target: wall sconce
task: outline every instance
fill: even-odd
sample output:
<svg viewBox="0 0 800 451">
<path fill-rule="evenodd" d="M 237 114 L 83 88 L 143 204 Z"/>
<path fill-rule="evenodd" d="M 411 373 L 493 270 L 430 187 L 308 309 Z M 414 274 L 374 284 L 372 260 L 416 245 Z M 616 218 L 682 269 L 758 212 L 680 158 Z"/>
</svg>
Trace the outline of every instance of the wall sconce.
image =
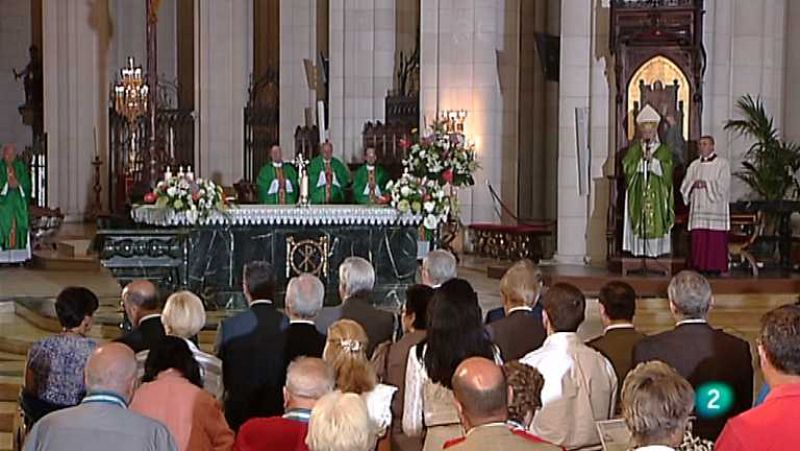
<svg viewBox="0 0 800 451">
<path fill-rule="evenodd" d="M 469 113 L 465 110 L 446 110 L 440 114 L 441 120 L 445 123 L 446 131 L 449 133 L 455 133 L 464 134 L 464 123 Z"/>
</svg>

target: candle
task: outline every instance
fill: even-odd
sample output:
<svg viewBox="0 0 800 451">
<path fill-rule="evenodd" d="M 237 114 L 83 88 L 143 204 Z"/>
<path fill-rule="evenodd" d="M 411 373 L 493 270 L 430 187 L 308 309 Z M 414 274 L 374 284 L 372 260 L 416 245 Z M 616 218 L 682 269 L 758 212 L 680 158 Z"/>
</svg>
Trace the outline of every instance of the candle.
<svg viewBox="0 0 800 451">
<path fill-rule="evenodd" d="M 301 180 L 301 189 L 300 198 L 302 199 L 306 199 L 308 198 L 309 188 L 308 178 L 307 174 L 304 174 Z"/>
<path fill-rule="evenodd" d="M 172 126 L 170 126 L 169 131 L 169 144 L 170 158 L 174 160 L 174 130 Z"/>
<path fill-rule="evenodd" d="M 193 180 L 194 178 L 194 174 L 193 174 L 191 166 L 188 166 L 187 169 L 186 177 L 190 180 Z"/>
<path fill-rule="evenodd" d="M 164 175 L 164 179 L 165 181 L 169 181 L 170 178 L 171 180 L 172 175 L 171 171 L 170 166 L 167 166 Z"/>
</svg>

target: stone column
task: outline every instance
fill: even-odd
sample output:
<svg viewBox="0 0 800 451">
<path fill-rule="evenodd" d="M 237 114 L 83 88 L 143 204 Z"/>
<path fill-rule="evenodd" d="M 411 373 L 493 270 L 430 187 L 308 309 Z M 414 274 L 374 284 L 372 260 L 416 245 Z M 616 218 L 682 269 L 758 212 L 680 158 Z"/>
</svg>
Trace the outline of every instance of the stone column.
<svg viewBox="0 0 800 451">
<path fill-rule="evenodd" d="M 468 110 L 465 129 L 467 139 L 474 143 L 481 168 L 476 175 L 476 182 L 473 188 L 460 190 L 461 220 L 467 224 L 475 222 L 499 222 L 487 185 L 489 181 L 509 206 L 516 208 L 517 127 L 518 113 L 519 80 L 515 65 L 518 60 L 519 42 L 519 0 L 465 0 L 454 2 L 435 0 L 421 0 L 421 63 L 420 84 L 421 130 L 445 110 Z"/>
<path fill-rule="evenodd" d="M 355 1 L 349 0 L 330 0 L 330 55 L 329 138 L 334 144 L 335 154 L 347 162 L 362 161 L 361 139 L 363 127 L 366 121 L 385 120 L 384 98 L 393 85 L 395 37 L 395 0 Z"/>
<path fill-rule="evenodd" d="M 195 160 L 199 166 L 195 172 L 204 177 L 208 177 L 229 186 L 243 177 L 244 127 L 244 110 L 247 100 L 247 91 L 249 76 L 252 70 L 252 2 L 240 1 L 232 2 L 212 0 L 196 0 L 196 28 L 197 38 L 195 65 L 197 95 L 195 105 L 199 115 L 195 129 L 199 155 Z"/>
<path fill-rule="evenodd" d="M 613 152 L 613 135 L 609 129 L 614 126 L 614 114 L 613 95 L 610 91 L 613 78 L 613 65 L 609 63 L 608 38 L 608 8 L 592 0 L 575 0 L 561 3 L 561 44 L 559 102 L 557 248 L 555 257 L 559 262 L 580 264 L 595 261 L 604 261 L 606 253 L 605 242 L 605 224 L 608 205 L 608 184 L 603 176 L 614 171 Z M 579 167 L 578 151 L 576 140 L 576 109 L 587 109 L 589 114 L 588 137 L 591 157 L 587 166 Z M 579 194 L 578 181 L 579 171 L 589 171 L 589 194 Z"/>
<path fill-rule="evenodd" d="M 294 154 L 294 133 L 297 126 L 306 125 L 306 119 L 310 118 L 310 125 L 316 123 L 316 92 L 309 86 L 304 65 L 305 58 L 318 66 L 318 57 L 316 33 L 316 0 L 280 0 L 280 113 L 279 118 L 280 144 L 284 150 L 284 158 L 291 159 Z"/>
<path fill-rule="evenodd" d="M 784 138 L 800 143 L 800 90 L 796 87 L 800 79 L 800 27 L 794 26 L 786 26 L 785 44 L 784 101 Z M 788 1 L 786 7 L 785 24 L 800 24 L 800 2 Z"/>
<path fill-rule="evenodd" d="M 97 34 L 90 21 L 90 3 L 81 0 L 43 1 L 43 59 L 44 83 L 44 131 L 47 135 L 48 161 L 48 206 L 61 208 L 67 221 L 82 221 L 91 205 L 94 172 L 91 164 L 95 150 L 94 128 L 101 130 L 96 137 L 103 153 L 105 149 L 105 124 L 107 120 L 107 95 L 104 69 L 97 66 L 100 49 Z"/>
<path fill-rule="evenodd" d="M 19 71 L 24 69 L 29 60 L 28 51 L 31 41 L 31 7 L 30 2 L 22 2 L 10 0 L 0 0 L 0 54 L 5 66 L 3 75 L 0 79 L 0 131 L 0 144 L 11 142 L 16 143 L 19 151 L 23 151 L 25 146 L 31 145 L 31 128 L 23 124 L 18 110 L 19 106 L 25 103 L 23 79 L 16 80 L 11 73 L 12 67 Z"/>
</svg>

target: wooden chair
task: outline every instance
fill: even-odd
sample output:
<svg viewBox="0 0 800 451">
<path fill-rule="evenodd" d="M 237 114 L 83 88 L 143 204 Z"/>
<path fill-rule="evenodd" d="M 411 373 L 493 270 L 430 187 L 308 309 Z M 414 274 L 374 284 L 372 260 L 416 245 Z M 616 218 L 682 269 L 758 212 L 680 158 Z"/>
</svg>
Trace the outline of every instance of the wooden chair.
<svg viewBox="0 0 800 451">
<path fill-rule="evenodd" d="M 763 231 L 764 225 L 763 215 L 760 213 L 733 213 L 730 217 L 730 225 L 728 250 L 731 260 L 738 259 L 741 263 L 748 262 L 751 268 L 752 276 L 757 277 L 759 272 L 758 263 L 754 255 L 750 252 L 750 248 L 761 235 Z"/>
</svg>

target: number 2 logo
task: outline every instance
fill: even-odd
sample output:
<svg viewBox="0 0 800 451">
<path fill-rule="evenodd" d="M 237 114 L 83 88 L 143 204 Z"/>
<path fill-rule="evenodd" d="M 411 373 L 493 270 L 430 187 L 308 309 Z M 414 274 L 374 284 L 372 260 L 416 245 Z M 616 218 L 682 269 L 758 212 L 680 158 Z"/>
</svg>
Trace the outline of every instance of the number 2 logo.
<svg viewBox="0 0 800 451">
<path fill-rule="evenodd" d="M 715 388 L 708 390 L 709 399 L 707 403 L 707 409 L 718 410 L 722 408 L 717 402 L 719 401 L 721 394 L 719 390 Z"/>
</svg>

